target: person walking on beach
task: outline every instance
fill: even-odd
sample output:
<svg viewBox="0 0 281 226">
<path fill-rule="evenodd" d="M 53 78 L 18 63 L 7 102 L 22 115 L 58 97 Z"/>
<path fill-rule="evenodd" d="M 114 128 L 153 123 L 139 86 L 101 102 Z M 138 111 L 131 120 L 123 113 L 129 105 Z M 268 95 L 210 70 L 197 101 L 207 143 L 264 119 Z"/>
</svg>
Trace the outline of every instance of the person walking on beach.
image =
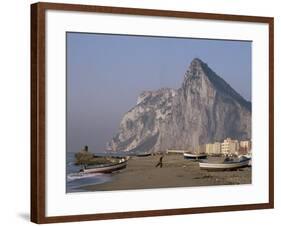
<svg viewBox="0 0 281 226">
<path fill-rule="evenodd" d="M 154 166 L 157 168 L 159 166 L 161 169 L 163 166 L 163 157 L 164 157 L 162 154 L 161 156 L 158 163 Z"/>
</svg>

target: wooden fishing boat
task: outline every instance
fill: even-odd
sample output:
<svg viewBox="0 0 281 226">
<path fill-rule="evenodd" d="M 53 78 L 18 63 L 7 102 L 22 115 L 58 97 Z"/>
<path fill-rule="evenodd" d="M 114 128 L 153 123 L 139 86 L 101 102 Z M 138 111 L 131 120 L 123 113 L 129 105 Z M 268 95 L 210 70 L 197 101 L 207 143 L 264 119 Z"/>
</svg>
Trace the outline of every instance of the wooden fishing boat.
<svg viewBox="0 0 281 226">
<path fill-rule="evenodd" d="M 199 163 L 200 169 L 207 170 L 233 170 L 249 166 L 249 163 L 250 159 L 245 157 L 241 157 L 237 159 L 227 159 L 222 162 L 211 161 L 205 160 L 200 160 Z"/>
<path fill-rule="evenodd" d="M 248 158 L 249 160 L 249 161 L 248 165 L 251 166 L 252 166 L 252 155 L 250 154 L 244 154 L 246 155 L 241 155 L 238 157 L 243 158 Z"/>
<path fill-rule="evenodd" d="M 207 154 L 203 153 L 198 153 L 187 152 L 183 153 L 184 158 L 187 159 L 196 160 L 203 159 L 207 158 Z"/>
<path fill-rule="evenodd" d="M 144 153 L 139 153 L 135 155 L 138 157 L 144 157 L 151 156 L 151 153 L 146 152 Z"/>
<path fill-rule="evenodd" d="M 127 164 L 128 158 L 121 158 L 123 159 L 118 159 L 120 160 L 116 163 L 106 164 L 93 167 L 85 168 L 81 169 L 80 172 L 85 173 L 109 173 L 120 170 L 126 168 Z"/>
<path fill-rule="evenodd" d="M 167 149 L 166 153 L 169 154 L 182 154 L 186 152 L 186 150 L 182 149 Z"/>
</svg>

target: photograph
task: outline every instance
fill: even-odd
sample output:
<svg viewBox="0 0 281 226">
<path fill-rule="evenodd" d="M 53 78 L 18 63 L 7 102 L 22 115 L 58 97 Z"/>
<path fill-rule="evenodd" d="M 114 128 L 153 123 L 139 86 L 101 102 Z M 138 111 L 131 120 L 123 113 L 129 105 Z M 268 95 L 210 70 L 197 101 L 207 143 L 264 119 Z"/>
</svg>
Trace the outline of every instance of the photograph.
<svg viewBox="0 0 281 226">
<path fill-rule="evenodd" d="M 216 186 L 226 185 L 233 186 L 252 183 L 252 41 L 246 40 L 208 39 L 197 38 L 94 33 L 66 32 L 66 193 L 107 191 L 141 189 L 155 189 L 185 187 Z"/>
<path fill-rule="evenodd" d="M 166 8 L 119 6 L 39 2 L 30 5 L 30 55 L 30 104 L 30 158 L 30 220 L 35 223 L 52 223 L 177 215 L 267 209 L 274 209 L 274 17 L 260 13 L 221 11 L 214 10 L 219 6 L 200 5 L 200 10 Z"/>
</svg>

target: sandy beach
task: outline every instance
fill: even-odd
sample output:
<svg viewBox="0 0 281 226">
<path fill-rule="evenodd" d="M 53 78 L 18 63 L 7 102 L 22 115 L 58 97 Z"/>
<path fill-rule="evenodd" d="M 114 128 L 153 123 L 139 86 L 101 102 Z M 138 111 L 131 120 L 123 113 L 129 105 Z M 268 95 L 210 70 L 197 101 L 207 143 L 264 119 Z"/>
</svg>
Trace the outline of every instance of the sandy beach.
<svg viewBox="0 0 281 226">
<path fill-rule="evenodd" d="M 180 187 L 200 186 L 223 185 L 246 184 L 251 184 L 251 167 L 242 168 L 234 171 L 223 171 L 211 172 L 203 170 L 200 170 L 198 162 L 184 159 L 182 155 L 176 154 L 169 155 L 165 155 L 163 159 L 163 168 L 155 167 L 160 157 L 161 156 L 136 157 L 132 157 L 128 162 L 126 169 L 114 173 L 111 180 L 105 183 L 85 186 L 80 188 L 89 191 L 100 191 L 121 190 L 134 189 L 157 188 Z"/>
</svg>

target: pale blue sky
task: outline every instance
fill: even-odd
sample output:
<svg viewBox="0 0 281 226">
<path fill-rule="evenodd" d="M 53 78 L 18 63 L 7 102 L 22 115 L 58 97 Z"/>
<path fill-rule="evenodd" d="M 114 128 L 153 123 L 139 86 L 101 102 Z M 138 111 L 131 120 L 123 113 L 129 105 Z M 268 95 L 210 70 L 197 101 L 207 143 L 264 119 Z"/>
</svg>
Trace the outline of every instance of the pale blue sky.
<svg viewBox="0 0 281 226">
<path fill-rule="evenodd" d="M 162 87 L 179 88 L 183 80 L 184 74 L 193 58 L 197 57 L 205 62 L 220 76 L 247 100 L 251 100 L 251 42 L 241 41 L 211 40 L 201 39 L 149 37 L 139 36 L 113 35 L 78 33 L 67 33 L 67 151 L 76 152 L 84 145 L 88 145 L 91 152 L 103 152 L 105 148 L 105 143 L 111 139 L 116 133 L 123 114 L 136 104 L 137 97 L 143 90 L 155 90 Z"/>
</svg>

